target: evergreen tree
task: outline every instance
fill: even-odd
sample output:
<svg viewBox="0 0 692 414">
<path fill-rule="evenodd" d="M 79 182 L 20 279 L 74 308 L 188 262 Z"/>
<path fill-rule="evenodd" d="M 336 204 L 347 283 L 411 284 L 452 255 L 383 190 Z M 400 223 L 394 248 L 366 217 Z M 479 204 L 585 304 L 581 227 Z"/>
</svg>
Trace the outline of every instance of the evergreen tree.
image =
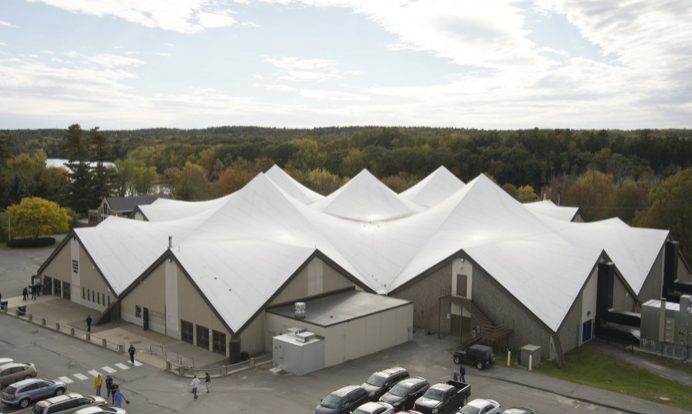
<svg viewBox="0 0 692 414">
<path fill-rule="evenodd" d="M 19 174 L 16 172 L 11 180 L 9 185 L 5 192 L 5 205 L 7 206 L 20 204 L 22 199 L 31 196 L 23 180 Z"/>
<path fill-rule="evenodd" d="M 99 203 L 99 196 L 94 192 L 93 185 L 93 178 L 92 169 L 89 163 L 89 146 L 86 140 L 82 136 L 82 130 L 79 124 L 72 124 L 64 131 L 65 141 L 62 146 L 62 150 L 66 153 L 68 160 L 67 166 L 69 170 L 68 199 L 68 205 L 78 214 L 86 215 L 89 208 L 95 208 Z"/>
<path fill-rule="evenodd" d="M 93 170 L 93 190 L 96 196 L 100 199 L 111 195 L 112 181 L 112 177 L 111 170 L 104 166 L 104 161 L 112 160 L 112 154 L 108 138 L 99 131 L 99 127 L 94 127 L 89 132 L 90 156 L 90 160 L 96 164 Z"/>
</svg>

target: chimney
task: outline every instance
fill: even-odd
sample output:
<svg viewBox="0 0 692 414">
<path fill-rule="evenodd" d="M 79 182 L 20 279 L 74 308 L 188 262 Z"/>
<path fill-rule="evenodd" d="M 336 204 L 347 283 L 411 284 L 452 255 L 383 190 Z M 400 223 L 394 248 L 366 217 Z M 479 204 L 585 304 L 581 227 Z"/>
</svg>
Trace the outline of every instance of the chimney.
<svg viewBox="0 0 692 414">
<path fill-rule="evenodd" d="M 171 249 L 172 247 L 172 236 L 168 236 L 168 248 Z"/>
</svg>

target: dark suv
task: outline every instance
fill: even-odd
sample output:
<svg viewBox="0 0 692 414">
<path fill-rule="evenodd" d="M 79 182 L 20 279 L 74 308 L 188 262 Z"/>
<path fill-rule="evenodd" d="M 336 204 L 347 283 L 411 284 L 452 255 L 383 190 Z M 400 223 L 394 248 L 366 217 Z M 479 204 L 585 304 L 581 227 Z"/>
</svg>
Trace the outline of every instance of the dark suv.
<svg viewBox="0 0 692 414">
<path fill-rule="evenodd" d="M 396 384 L 386 393 L 380 397 L 380 401 L 391 404 L 395 409 L 397 411 L 412 409 L 415 400 L 422 396 L 430 386 L 427 380 L 421 377 L 411 377 L 400 381 Z"/>
<path fill-rule="evenodd" d="M 492 348 L 484 345 L 473 345 L 464 351 L 455 351 L 453 358 L 454 364 L 462 364 L 462 363 L 474 365 L 479 369 L 481 369 L 489 367 L 495 363 L 495 356 Z"/>
<path fill-rule="evenodd" d="M 378 401 L 380 397 L 391 389 L 395 384 L 404 379 L 409 378 L 410 375 L 406 369 L 399 367 L 394 367 L 373 373 L 361 386 L 368 392 L 368 397 L 370 401 Z"/>
<path fill-rule="evenodd" d="M 368 394 L 362 387 L 354 385 L 350 385 L 341 388 L 327 395 L 315 409 L 312 414 L 348 414 L 353 411 L 358 407 L 368 401 Z"/>
</svg>

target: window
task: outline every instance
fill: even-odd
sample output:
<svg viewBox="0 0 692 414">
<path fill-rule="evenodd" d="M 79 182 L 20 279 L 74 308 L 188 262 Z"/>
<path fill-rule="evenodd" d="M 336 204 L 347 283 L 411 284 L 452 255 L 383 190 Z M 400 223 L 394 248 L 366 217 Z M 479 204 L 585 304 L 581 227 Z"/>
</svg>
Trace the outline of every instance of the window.
<svg viewBox="0 0 692 414">
<path fill-rule="evenodd" d="M 110 297 L 108 294 L 108 306 L 110 306 Z"/>
<path fill-rule="evenodd" d="M 86 298 L 85 293 L 85 289 L 83 286 L 82 291 L 82 299 L 85 299 Z"/>
<path fill-rule="evenodd" d="M 191 344 L 194 342 L 194 338 L 193 331 L 194 333 L 193 324 L 190 322 L 186 322 L 188 321 L 181 320 L 181 339 L 185 342 L 187 342 Z"/>
<path fill-rule="evenodd" d="M 91 290 L 87 290 L 87 300 L 89 301 L 91 300 L 90 291 Z"/>
<path fill-rule="evenodd" d="M 197 341 L 197 345 L 203 348 L 208 349 L 209 349 L 209 328 L 199 325 L 197 325 L 196 337 Z"/>
<path fill-rule="evenodd" d="M 77 273 L 79 272 L 79 265 L 77 260 L 72 260 L 72 272 L 76 274 Z"/>
<path fill-rule="evenodd" d="M 92 302 L 94 302 L 95 304 L 96 300 L 96 294 L 92 289 Z"/>
<path fill-rule="evenodd" d="M 212 347 L 213 352 L 219 353 L 226 356 L 226 334 L 224 333 L 213 330 L 212 332 L 213 342 L 213 349 Z"/>
<path fill-rule="evenodd" d="M 100 293 L 98 292 L 96 293 L 97 297 L 97 304 L 101 305 L 100 304 Z"/>
<path fill-rule="evenodd" d="M 141 318 L 141 315 L 142 309 L 139 305 L 135 305 L 135 315 L 137 318 Z"/>
</svg>

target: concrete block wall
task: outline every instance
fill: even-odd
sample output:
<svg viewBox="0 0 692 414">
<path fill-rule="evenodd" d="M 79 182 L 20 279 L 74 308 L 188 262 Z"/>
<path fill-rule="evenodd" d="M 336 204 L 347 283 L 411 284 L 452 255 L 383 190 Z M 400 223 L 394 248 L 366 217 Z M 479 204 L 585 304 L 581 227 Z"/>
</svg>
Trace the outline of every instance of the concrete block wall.
<svg viewBox="0 0 692 414">
<path fill-rule="evenodd" d="M 444 309 L 440 309 L 440 303 L 439 299 L 445 287 L 451 286 L 452 278 L 452 264 L 450 260 L 449 262 L 425 276 L 421 277 L 413 284 L 395 293 L 390 296 L 410 301 L 414 303 L 413 317 L 413 325 L 436 333 L 439 329 L 442 334 L 447 334 L 451 332 L 451 320 L 446 318 L 446 314 L 452 310 L 448 301 L 443 302 Z M 442 325 L 440 329 L 440 321 L 441 319 Z"/>
</svg>

